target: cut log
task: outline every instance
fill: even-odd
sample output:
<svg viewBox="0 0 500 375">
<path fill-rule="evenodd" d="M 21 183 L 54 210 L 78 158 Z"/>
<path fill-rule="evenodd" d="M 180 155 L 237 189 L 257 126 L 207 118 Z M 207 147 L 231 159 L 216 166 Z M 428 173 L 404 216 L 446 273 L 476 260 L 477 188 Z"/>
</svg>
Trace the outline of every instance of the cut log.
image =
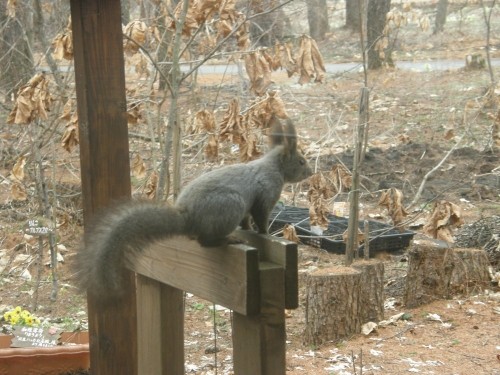
<svg viewBox="0 0 500 375">
<path fill-rule="evenodd" d="M 431 242 L 415 245 L 408 251 L 408 267 L 404 300 L 405 305 L 410 308 L 425 304 L 437 299 L 448 299 L 457 295 L 468 295 L 479 292 L 489 285 L 489 276 L 488 269 L 489 263 L 487 254 L 484 250 L 459 248 L 455 249 L 439 247 Z"/>
<path fill-rule="evenodd" d="M 342 267 L 338 266 L 319 270 L 306 276 L 306 308 L 305 317 L 306 321 L 305 334 L 305 343 L 309 345 L 320 345 L 325 342 L 338 340 L 360 331 L 362 324 L 358 314 L 360 302 L 361 271 L 350 267 Z"/>
<path fill-rule="evenodd" d="M 360 260 L 352 264 L 352 267 L 361 271 L 360 305 L 358 314 L 362 324 L 372 321 L 373 322 L 378 322 L 384 319 L 384 263 L 378 260 L 373 259 L 369 260 Z"/>
</svg>

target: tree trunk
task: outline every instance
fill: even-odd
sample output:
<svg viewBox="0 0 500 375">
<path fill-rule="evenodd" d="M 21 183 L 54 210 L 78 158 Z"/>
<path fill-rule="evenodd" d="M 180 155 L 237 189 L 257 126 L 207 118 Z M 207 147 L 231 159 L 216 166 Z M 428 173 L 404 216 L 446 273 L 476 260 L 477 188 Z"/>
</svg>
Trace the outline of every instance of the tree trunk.
<svg viewBox="0 0 500 375">
<path fill-rule="evenodd" d="M 356 262 L 350 267 L 335 267 L 319 270 L 306 276 L 306 298 L 305 315 L 306 323 L 304 340 L 306 344 L 319 345 L 327 341 L 338 340 L 360 332 L 362 324 L 371 321 L 377 322 L 383 319 L 384 309 L 383 303 L 384 273 L 384 263 L 374 260 Z"/>
<path fill-rule="evenodd" d="M 19 4 L 16 8 L 16 14 L 13 19 L 7 15 L 6 1 L 0 1 L 0 67 L 0 90 L 4 91 L 7 102 L 16 94 L 18 88 L 29 80 L 34 73 L 34 68 L 33 59 L 28 41 L 25 37 L 26 33 L 23 29 L 23 9 L 26 9 L 26 4 Z"/>
<path fill-rule="evenodd" d="M 284 35 L 284 31 L 289 23 L 288 19 L 282 8 L 278 8 L 277 10 L 260 16 L 252 20 L 250 31 L 252 38 L 252 42 L 264 46 L 273 46 L 278 41 L 282 39 Z M 266 12 L 280 4 L 280 0 L 264 0 L 262 1 L 251 1 L 251 13 L 256 14 Z"/>
<path fill-rule="evenodd" d="M 165 63 L 168 58 L 168 51 L 171 41 L 172 43 L 173 32 L 168 29 L 165 21 L 165 17 L 161 13 L 161 9 L 158 5 L 155 9 L 155 15 L 157 19 L 157 25 L 161 40 L 157 49 L 157 63 Z M 166 78 L 170 79 L 173 77 L 168 77 L 169 66 L 165 64 L 158 65 L 159 66 L 163 74 L 160 74 L 159 79 L 159 90 L 166 90 L 168 83 Z"/>
<path fill-rule="evenodd" d="M 386 16 L 390 9 L 390 0 L 369 0 L 367 12 L 367 32 L 368 54 L 368 69 L 378 69 L 382 67 L 384 62 L 390 65 L 393 65 L 390 48 L 387 48 L 382 51 L 377 47 L 377 42 L 384 37 L 383 32 L 386 22 Z"/>
<path fill-rule="evenodd" d="M 367 0 L 346 0 L 346 18 L 345 27 L 351 30 L 356 32 L 360 30 L 361 20 L 361 15 L 366 13 Z"/>
<path fill-rule="evenodd" d="M 324 40 L 326 34 L 329 30 L 328 17 L 327 4 L 326 0 L 310 0 L 305 3 L 307 3 L 308 19 L 310 34 L 311 37 L 317 41 Z"/>
<path fill-rule="evenodd" d="M 317 271 L 307 276 L 306 281 L 305 344 L 320 345 L 325 342 L 344 338 L 360 331 L 362 323 L 358 313 L 360 303 L 361 271 L 350 267 L 335 267 Z"/>
<path fill-rule="evenodd" d="M 384 263 L 373 259 L 371 260 L 364 260 L 358 261 L 352 264 L 352 267 L 360 271 L 361 271 L 361 285 L 360 296 L 359 317 L 362 324 L 369 322 L 378 322 L 384 319 Z"/>
<path fill-rule="evenodd" d="M 435 27 L 433 33 L 436 34 L 443 31 L 446 20 L 447 14 L 448 0 L 439 0 L 437 7 L 437 10 L 435 22 Z"/>
<path fill-rule="evenodd" d="M 123 25 L 127 25 L 130 21 L 130 1 L 128 0 L 121 0 L 121 17 L 122 23 Z"/>
<path fill-rule="evenodd" d="M 456 249 L 439 247 L 430 241 L 414 246 L 408 253 L 408 267 L 404 303 L 409 309 L 441 298 L 448 299 L 455 295 L 468 295 L 482 290 L 489 285 L 489 276 L 488 269 L 489 263 L 487 254 L 484 250 L 460 248 Z"/>
</svg>

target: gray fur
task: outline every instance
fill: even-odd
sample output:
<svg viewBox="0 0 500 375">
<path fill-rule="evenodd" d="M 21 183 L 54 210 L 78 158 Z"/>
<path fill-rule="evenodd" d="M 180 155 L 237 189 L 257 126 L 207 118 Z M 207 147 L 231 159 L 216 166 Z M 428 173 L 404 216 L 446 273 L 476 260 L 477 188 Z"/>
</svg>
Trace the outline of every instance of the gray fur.
<svg viewBox="0 0 500 375">
<path fill-rule="evenodd" d="M 278 119 L 272 118 L 273 129 L 271 139 L 273 148 L 260 159 L 244 164 L 231 165 L 207 173 L 194 180 L 183 189 L 174 206 L 162 206 L 144 202 L 128 202 L 106 212 L 86 232 L 83 248 L 79 251 L 76 262 L 76 281 L 80 288 L 102 297 L 119 297 L 121 289 L 121 276 L 125 260 L 123 253 L 127 251 L 137 253 L 154 240 L 179 235 L 186 235 L 197 240 L 204 246 L 218 246 L 227 242 L 227 237 L 241 224 L 244 229 L 249 229 L 249 218 L 252 217 L 260 233 L 266 233 L 270 212 L 278 200 L 285 182 L 298 182 L 310 176 L 312 172 L 305 159 L 297 149 L 296 133 L 293 124 L 289 120 L 284 130 Z"/>
</svg>

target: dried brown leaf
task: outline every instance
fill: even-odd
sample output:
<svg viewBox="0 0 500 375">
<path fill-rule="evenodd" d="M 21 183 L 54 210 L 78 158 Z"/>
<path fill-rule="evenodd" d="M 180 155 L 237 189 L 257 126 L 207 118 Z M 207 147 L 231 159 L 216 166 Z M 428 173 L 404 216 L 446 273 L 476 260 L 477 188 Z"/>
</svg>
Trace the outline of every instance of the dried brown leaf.
<svg viewBox="0 0 500 375">
<path fill-rule="evenodd" d="M 244 59 L 245 63 L 246 71 L 249 77 L 250 81 L 250 91 L 256 95 L 260 96 L 264 95 L 269 85 L 273 82 L 271 79 L 271 69 L 269 63 L 266 59 L 261 52 L 253 52 L 253 53 L 245 55 Z"/>
<path fill-rule="evenodd" d="M 61 140 L 61 144 L 62 146 L 66 151 L 71 153 L 73 149 L 79 145 L 78 125 L 76 124 L 71 124 L 67 125 L 64 133 Z"/>
<path fill-rule="evenodd" d="M 300 72 L 300 69 L 296 61 L 293 56 L 291 45 L 288 43 L 283 45 L 277 44 L 275 48 L 277 52 L 275 52 L 279 59 L 279 65 L 287 71 L 288 77 L 290 77 L 294 74 Z"/>
<path fill-rule="evenodd" d="M 295 227 L 289 224 L 286 224 L 283 229 L 283 238 L 290 241 L 297 243 L 300 241 L 300 240 L 296 232 L 296 231 Z"/>
<path fill-rule="evenodd" d="M 442 239 L 453 244 L 453 239 L 452 232 L 454 228 L 459 227 L 464 223 L 463 219 L 461 216 L 461 208 L 452 202 L 442 200 L 444 201 L 435 202 L 432 213 L 423 229 L 425 233 L 434 238 Z"/>
<path fill-rule="evenodd" d="M 6 13 L 9 18 L 15 18 L 16 14 L 17 0 L 7 0 L 7 2 Z"/>
<path fill-rule="evenodd" d="M 148 199 L 153 199 L 155 198 L 158 182 L 158 175 L 156 171 L 154 171 L 150 176 L 144 190 L 144 192 Z"/>
<path fill-rule="evenodd" d="M 133 176 L 139 179 L 143 179 L 145 177 L 146 173 L 146 166 L 144 162 L 144 161 L 139 153 L 136 153 L 133 159 L 132 158 L 131 168 L 132 176 Z"/>
<path fill-rule="evenodd" d="M 239 103 L 237 99 L 233 99 L 230 103 L 221 123 L 219 125 L 219 137 L 221 142 L 227 140 L 234 144 L 239 144 L 242 132 L 242 117 L 240 114 L 240 107 Z"/>
<path fill-rule="evenodd" d="M 309 181 L 308 199 L 311 204 L 316 201 L 320 199 L 329 199 L 333 196 L 333 192 L 331 188 L 330 184 L 325 177 L 321 172 L 317 172 L 309 178 L 308 183 Z"/>
<path fill-rule="evenodd" d="M 17 181 L 19 182 L 23 181 L 25 175 L 24 173 L 24 169 L 26 162 L 26 157 L 24 156 L 20 156 L 17 160 L 14 166 L 11 171 L 11 177 Z"/>
<path fill-rule="evenodd" d="M 48 111 L 53 100 L 48 89 L 48 81 L 44 73 L 38 73 L 29 80 L 28 83 L 20 87 L 18 91 L 16 101 L 14 107 L 8 116 L 7 123 L 12 124 L 27 124 L 38 118 L 45 120 L 48 118 L 47 111 Z"/>
<path fill-rule="evenodd" d="M 68 24 L 63 32 L 58 34 L 53 40 L 52 43 L 53 53 L 53 57 L 57 60 L 63 60 L 61 59 L 69 60 L 73 60 L 73 43 L 72 39 L 71 18 L 69 18 Z"/>
<path fill-rule="evenodd" d="M 17 183 L 13 183 L 11 187 L 11 196 L 13 200 L 18 201 L 25 201 L 27 198 L 27 194 L 25 189 L 21 184 Z"/>
<path fill-rule="evenodd" d="M 194 129 L 197 133 L 208 132 L 216 132 L 217 126 L 216 128 L 216 123 L 214 113 L 211 111 L 205 109 L 199 111 L 195 114 L 194 121 Z"/>
<path fill-rule="evenodd" d="M 352 185 L 352 174 L 344 165 L 340 164 L 335 164 L 330 172 L 329 176 L 334 189 L 333 189 L 335 193 L 339 193 L 343 191 L 347 191 L 351 189 Z"/>
<path fill-rule="evenodd" d="M 218 139 L 216 135 L 217 134 L 210 134 L 205 148 L 205 155 L 207 159 L 213 161 L 213 160 L 217 160 L 218 156 Z"/>
<path fill-rule="evenodd" d="M 258 145 L 257 129 L 250 126 L 245 127 L 240 139 L 239 146 L 240 159 L 243 163 L 257 158 L 262 154 L 259 150 Z"/>
<path fill-rule="evenodd" d="M 286 118 L 288 117 L 283 100 L 281 99 L 276 91 L 269 91 L 264 98 L 257 98 L 255 102 L 250 105 L 244 116 L 244 123 L 255 128 L 260 128 L 265 129 L 269 128 L 270 120 L 274 114 L 275 115 L 280 118 Z"/>
<path fill-rule="evenodd" d="M 394 226 L 399 226 L 401 230 L 405 229 L 399 225 L 404 221 L 404 219 L 408 214 L 404 207 L 402 203 L 403 195 L 401 191 L 395 188 L 391 188 L 382 192 L 382 193 L 379 199 L 378 205 L 384 207 L 388 210 L 388 213 L 392 220 Z"/>
<path fill-rule="evenodd" d="M 356 238 L 356 245 L 354 246 L 358 247 L 361 243 L 363 243 L 365 239 L 364 234 L 358 227 L 358 230 Z M 343 242 L 347 244 L 348 236 L 348 229 L 344 231 L 342 235 Z"/>
<path fill-rule="evenodd" d="M 70 120 L 73 113 L 74 107 L 74 100 L 70 98 L 70 99 L 67 100 L 63 108 L 63 112 L 59 118 L 60 120 L 64 120 L 68 121 Z"/>
<path fill-rule="evenodd" d="M 139 46 L 144 45 L 146 41 L 146 37 L 148 29 L 146 25 L 143 21 L 137 20 L 133 20 L 126 25 L 123 32 L 128 38 L 124 38 L 123 45 L 124 52 L 128 55 L 133 55 L 139 50 Z"/>
<path fill-rule="evenodd" d="M 142 118 L 142 112 L 141 107 L 142 107 L 140 103 L 131 103 L 128 108 L 127 111 L 127 121 L 129 125 L 136 125 Z"/>
<path fill-rule="evenodd" d="M 301 39 L 297 60 L 300 71 L 299 83 L 304 84 L 310 82 L 314 78 L 315 82 L 322 82 L 326 72 L 322 56 L 314 39 L 304 35 Z"/>
<path fill-rule="evenodd" d="M 328 226 L 329 221 L 328 218 L 329 211 L 327 207 L 326 202 L 323 198 L 319 197 L 314 201 L 310 203 L 309 212 L 310 225 L 320 227 L 326 229 Z"/>
</svg>

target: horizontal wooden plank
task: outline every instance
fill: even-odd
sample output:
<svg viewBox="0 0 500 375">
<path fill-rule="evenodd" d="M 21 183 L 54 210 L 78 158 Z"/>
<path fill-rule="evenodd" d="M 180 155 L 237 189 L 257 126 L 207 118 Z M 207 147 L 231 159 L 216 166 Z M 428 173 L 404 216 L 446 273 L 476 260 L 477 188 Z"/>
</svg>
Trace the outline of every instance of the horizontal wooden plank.
<svg viewBox="0 0 500 375">
<path fill-rule="evenodd" d="M 298 248 L 296 243 L 277 237 L 270 235 L 263 235 L 252 231 L 244 230 L 238 230 L 233 234 L 238 238 L 244 241 L 249 245 L 259 249 L 260 260 L 275 263 L 281 266 L 285 269 L 285 309 L 294 309 L 298 307 Z"/>
<path fill-rule="evenodd" d="M 246 245 L 230 245 L 222 247 L 204 248 L 194 241 L 180 237 L 158 242 L 146 248 L 134 259 L 129 259 L 130 269 L 142 275 L 193 294 L 207 300 L 226 307 L 244 315 L 253 315 L 260 312 L 259 272 L 259 257 L 256 249 Z"/>
</svg>

